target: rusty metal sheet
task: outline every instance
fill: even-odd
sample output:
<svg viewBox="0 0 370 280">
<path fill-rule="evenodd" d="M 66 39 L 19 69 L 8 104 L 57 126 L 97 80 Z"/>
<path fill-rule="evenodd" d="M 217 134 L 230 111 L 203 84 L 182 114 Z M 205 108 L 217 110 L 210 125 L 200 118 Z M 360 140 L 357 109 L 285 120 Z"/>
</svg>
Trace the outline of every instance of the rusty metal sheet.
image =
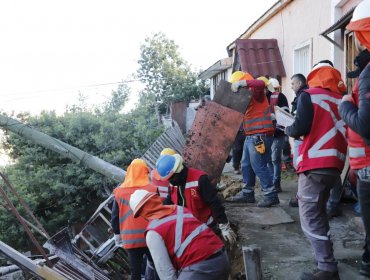
<svg viewBox="0 0 370 280">
<path fill-rule="evenodd" d="M 183 152 L 184 161 L 188 166 L 202 170 L 208 174 L 214 184 L 221 175 L 222 171 L 243 118 L 244 114 L 251 99 L 252 93 L 246 89 L 240 89 L 238 93 L 233 93 L 230 88 L 230 83 L 221 80 L 217 89 L 213 101 L 207 102 L 203 105 L 198 107 L 197 113 L 191 129 L 189 132 Z"/>
<path fill-rule="evenodd" d="M 231 83 L 228 82 L 222 79 L 219 83 L 214 96 L 213 101 L 221 105 L 239 112 L 244 114 L 249 103 L 251 98 L 252 94 L 250 91 L 245 88 L 241 88 L 237 93 L 233 93 L 231 90 Z"/>
<path fill-rule="evenodd" d="M 244 114 L 210 101 L 206 103 L 206 105 L 199 108 L 186 142 L 183 153 L 184 161 L 188 166 L 199 169 L 207 173 L 210 177 L 212 181 L 216 181 L 221 174 L 225 163 L 235 138 Z"/>
</svg>

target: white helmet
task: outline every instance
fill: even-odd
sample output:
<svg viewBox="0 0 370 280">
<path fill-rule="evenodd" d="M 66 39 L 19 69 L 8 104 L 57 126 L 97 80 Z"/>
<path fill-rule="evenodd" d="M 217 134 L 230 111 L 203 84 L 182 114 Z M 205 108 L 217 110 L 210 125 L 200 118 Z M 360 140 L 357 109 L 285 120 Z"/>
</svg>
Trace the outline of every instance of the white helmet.
<svg viewBox="0 0 370 280">
<path fill-rule="evenodd" d="M 147 201 L 149 199 L 155 195 L 157 194 L 155 193 L 149 192 L 145 190 L 137 190 L 131 195 L 129 203 L 131 209 L 132 209 L 134 217 L 137 217 L 139 212 L 139 211 L 142 207 Z"/>
<path fill-rule="evenodd" d="M 351 22 L 361 20 L 366 18 L 370 18 L 370 0 L 365 0 L 358 4 L 353 13 L 353 15 L 351 21 Z"/>
<path fill-rule="evenodd" d="M 269 81 L 274 88 L 279 88 L 280 86 L 280 84 L 278 80 L 274 78 L 270 78 Z"/>
</svg>

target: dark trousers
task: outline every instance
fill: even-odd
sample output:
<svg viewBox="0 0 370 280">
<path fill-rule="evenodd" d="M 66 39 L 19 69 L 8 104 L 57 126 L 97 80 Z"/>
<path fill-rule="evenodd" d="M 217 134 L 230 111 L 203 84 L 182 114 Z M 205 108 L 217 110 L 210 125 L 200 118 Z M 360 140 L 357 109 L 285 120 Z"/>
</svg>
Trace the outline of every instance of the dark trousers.
<svg viewBox="0 0 370 280">
<path fill-rule="evenodd" d="M 339 176 L 310 173 L 311 172 L 299 173 L 298 189 L 299 209 L 301 227 L 304 233 L 310 242 L 318 265 L 318 269 L 326 271 L 337 271 L 337 262 L 334 257 L 332 241 L 330 239 L 329 223 L 326 212 L 326 204 L 330 194 L 330 190 L 337 180 Z"/>
<path fill-rule="evenodd" d="M 363 257 L 363 261 L 370 263 L 370 173 L 365 170 L 368 169 L 370 171 L 370 167 L 357 171 L 357 188 L 358 198 L 360 206 L 361 215 L 365 229 L 366 237 L 365 241 L 366 243 L 364 248 L 365 250 Z"/>
<path fill-rule="evenodd" d="M 244 132 L 239 130 L 233 144 L 232 149 L 232 157 L 233 167 L 235 170 L 239 170 L 243 152 L 243 148 L 244 144 L 245 136 Z"/>
<path fill-rule="evenodd" d="M 282 150 L 282 161 L 287 164 L 292 162 L 291 155 L 291 149 L 290 145 L 289 138 L 286 134 L 284 137 L 284 142 Z"/>
<path fill-rule="evenodd" d="M 128 254 L 129 262 L 131 273 L 131 280 L 141 280 L 141 272 L 144 258 L 143 258 L 145 254 L 152 263 L 153 263 L 149 250 L 147 247 L 142 247 L 144 248 L 140 248 L 126 249 L 126 250 Z"/>
</svg>

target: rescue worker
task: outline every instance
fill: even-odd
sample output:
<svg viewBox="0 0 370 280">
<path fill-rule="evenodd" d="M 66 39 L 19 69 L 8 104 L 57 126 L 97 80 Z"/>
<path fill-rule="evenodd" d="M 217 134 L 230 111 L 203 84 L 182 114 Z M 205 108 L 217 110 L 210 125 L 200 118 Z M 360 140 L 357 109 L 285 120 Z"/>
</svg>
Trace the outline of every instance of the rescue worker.
<svg viewBox="0 0 370 280">
<path fill-rule="evenodd" d="M 291 78 L 291 88 L 294 92 L 295 93 L 295 97 L 291 104 L 291 114 L 297 118 L 296 114 L 297 108 L 297 104 L 301 94 L 304 90 L 308 89 L 306 78 L 303 74 L 299 73 L 295 73 Z M 303 141 L 299 138 L 295 138 L 293 142 L 293 166 L 296 171 L 297 169 L 297 165 L 296 161 L 298 156 L 298 149 L 302 142 Z M 292 207 L 298 207 L 298 202 L 297 195 L 294 195 L 296 196 L 290 198 L 289 202 L 289 206 Z"/>
<path fill-rule="evenodd" d="M 267 98 L 264 92 L 265 87 L 269 86 L 268 79 L 266 86 L 264 81 L 254 79 L 249 73 L 246 73 L 235 82 L 230 85 L 233 92 L 237 92 L 240 87 L 248 87 L 253 94 L 243 119 L 243 128 L 246 136 L 243 149 L 242 164 L 241 162 L 243 182 L 242 191 L 229 200 L 235 202 L 255 203 L 255 195 L 254 191 L 256 180 L 256 175 L 259 177 L 262 190 L 264 194 L 264 199 L 257 204 L 258 207 L 270 207 L 280 203 L 273 181 L 272 173 L 268 166 L 271 161 L 271 147 L 273 139 L 274 129 L 271 117 L 270 109 Z M 234 71 L 233 75 L 237 74 Z"/>
<path fill-rule="evenodd" d="M 144 161 L 140 159 L 134 159 L 129 166 L 123 183 L 113 191 L 114 197 L 115 198 L 112 210 L 112 216 L 111 225 L 115 235 L 116 246 L 122 246 L 127 251 L 132 280 L 141 280 L 141 271 L 144 255 L 146 255 L 151 263 L 152 261 L 149 251 L 146 245 L 144 232 L 148 224 L 148 221 L 142 218 L 134 219 L 132 212 L 129 206 L 130 196 L 137 190 L 146 190 L 152 192 L 156 192 L 157 188 L 149 184 L 149 169 Z"/>
<path fill-rule="evenodd" d="M 236 242 L 236 236 L 231 228 L 223 206 L 217 195 L 217 191 L 216 186 L 211 183 L 207 174 L 194 168 L 188 168 L 183 162 L 183 158 L 178 154 L 173 155 L 164 155 L 158 158 L 156 165 L 157 170 L 161 178 L 170 182 L 169 194 L 164 202 L 165 205 L 173 204 L 182 206 L 188 208 L 191 212 L 198 220 L 212 228 L 216 229 L 216 223 L 218 223 L 219 228 L 224 239 L 232 245 Z"/>
<path fill-rule="evenodd" d="M 152 193 L 144 190 L 137 190 L 131 195 L 130 204 L 134 216 L 149 220 L 150 222 L 145 232 L 147 245 L 151 253 L 160 279 L 173 280 L 177 279 L 182 280 L 224 280 L 228 279 L 229 269 L 229 261 L 222 240 L 206 225 L 195 218 L 187 208 L 176 205 L 163 205 L 160 198 L 156 193 Z"/>
<path fill-rule="evenodd" d="M 370 63 L 364 63 L 362 70 L 358 64 L 358 69 L 360 73 L 358 80 L 355 85 L 351 95 L 345 95 L 340 106 L 340 114 L 345 122 L 348 126 L 347 131 L 349 150 L 350 167 L 357 172 L 357 193 L 359 201 L 361 214 L 366 234 L 364 250 L 361 263 L 360 274 L 370 277 L 370 128 L 369 124 L 370 116 Z M 363 0 L 355 9 L 351 20 L 347 27 L 348 30 L 354 31 L 357 51 L 363 51 L 355 60 L 359 61 L 363 59 L 365 49 L 370 50 L 370 0 Z"/>
<path fill-rule="evenodd" d="M 296 117 L 294 123 L 286 128 L 286 134 L 296 139 L 303 136 L 303 141 L 299 148 L 297 160 L 298 186 L 299 213 L 302 230 L 311 243 L 318 266 L 318 271 L 314 273 L 303 273 L 301 279 L 307 280 L 316 279 L 324 280 L 339 279 L 337 263 L 334 257 L 332 243 L 330 239 L 329 223 L 326 213 L 326 206 L 330 193 L 330 189 L 338 179 L 344 166 L 347 148 L 344 124 L 339 115 L 338 106 L 346 88 L 340 76 L 340 72 L 333 67 L 329 61 L 321 61 L 313 67 L 307 78 L 309 88 L 300 93 L 297 105 Z"/>
<path fill-rule="evenodd" d="M 281 183 L 281 176 L 282 166 L 281 162 L 282 158 L 282 153 L 285 142 L 284 128 L 280 127 L 275 127 L 273 142 L 271 148 L 271 162 L 269 163 L 269 167 L 273 176 L 273 183 L 277 192 L 282 192 Z M 270 110 L 273 115 L 275 111 L 275 106 L 277 106 L 289 113 L 289 107 L 288 102 L 286 96 L 279 90 L 281 89 L 280 84 L 278 80 L 274 78 L 270 78 L 269 82 L 274 90 L 272 92 L 268 91 L 267 96 L 270 106 Z"/>
<path fill-rule="evenodd" d="M 157 169 L 153 169 L 150 174 L 150 177 L 152 185 L 156 186 L 158 190 L 159 196 L 163 199 L 164 199 L 168 196 L 169 182 L 166 180 L 161 180 L 159 175 Z M 176 151 L 170 148 L 165 148 L 161 151 L 160 155 L 172 155 L 176 154 Z"/>
</svg>

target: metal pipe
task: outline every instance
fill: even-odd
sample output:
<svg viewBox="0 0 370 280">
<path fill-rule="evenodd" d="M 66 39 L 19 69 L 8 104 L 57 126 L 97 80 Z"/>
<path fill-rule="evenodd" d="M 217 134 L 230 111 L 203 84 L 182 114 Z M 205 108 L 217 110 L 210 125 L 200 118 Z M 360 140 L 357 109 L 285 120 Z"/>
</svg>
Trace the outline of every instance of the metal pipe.
<svg viewBox="0 0 370 280">
<path fill-rule="evenodd" d="M 6 193 L 2 187 L 0 187 L 0 193 L 3 197 L 6 203 L 18 220 L 22 225 L 32 242 L 43 256 L 45 260 L 48 267 L 52 267 L 52 264 L 47 255 L 45 251 L 38 242 L 30 230 L 27 225 L 23 220 L 21 215 L 20 215 L 18 211 L 10 200 Z"/>
</svg>

